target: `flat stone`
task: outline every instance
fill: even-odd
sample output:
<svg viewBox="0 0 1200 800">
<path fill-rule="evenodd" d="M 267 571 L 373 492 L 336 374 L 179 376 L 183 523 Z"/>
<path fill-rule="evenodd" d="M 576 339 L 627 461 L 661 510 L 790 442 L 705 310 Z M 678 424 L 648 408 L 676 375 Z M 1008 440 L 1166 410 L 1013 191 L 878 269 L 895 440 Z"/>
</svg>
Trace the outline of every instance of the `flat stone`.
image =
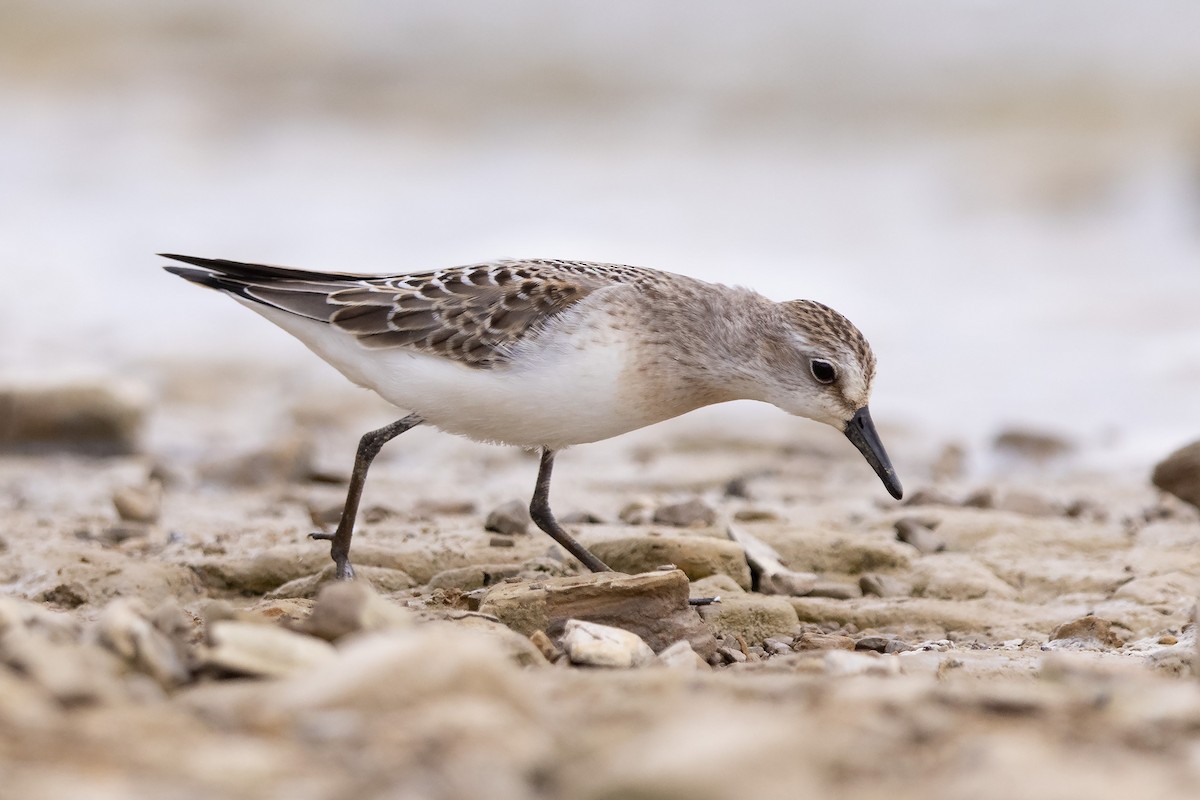
<svg viewBox="0 0 1200 800">
<path fill-rule="evenodd" d="M 753 594 L 742 594 L 723 598 L 721 603 L 701 607 L 700 614 L 718 635 L 729 636 L 739 636 L 747 643 L 756 644 L 773 637 L 790 637 L 799 622 L 796 612 L 789 601 L 783 598 Z"/>
<path fill-rule="evenodd" d="M 654 651 L 636 634 L 624 629 L 585 621 L 572 619 L 566 622 L 561 640 L 562 646 L 572 664 L 597 667 L 626 668 L 643 666 L 652 662 L 655 656 Z"/>
<path fill-rule="evenodd" d="M 715 639 L 694 608 L 688 605 L 688 578 L 680 569 L 634 575 L 601 573 L 528 582 L 500 584 L 491 588 L 480 604 L 480 613 L 492 615 L 525 636 L 563 624 L 569 619 L 579 619 L 622 628 L 638 634 L 652 649 L 661 650 L 679 640 L 687 640 L 698 653 L 707 658 L 716 648 Z"/>
<path fill-rule="evenodd" d="M 846 600 L 863 596 L 862 590 L 858 584 L 842 581 L 818 580 L 813 583 L 805 595 L 815 597 L 823 597 Z"/>
<path fill-rule="evenodd" d="M 713 525 L 716 520 L 716 510 L 697 497 L 686 501 L 661 506 L 654 513 L 652 522 L 679 527 L 707 527 Z"/>
<path fill-rule="evenodd" d="M 906 577 L 911 583 L 911 596 L 956 600 L 966 600 L 987 597 L 1010 599 L 1017 597 L 1017 590 L 997 576 L 987 567 L 971 556 L 961 553 L 942 553 L 921 558 L 914 563 L 910 572 Z"/>
<path fill-rule="evenodd" d="M 999 433 L 993 441 L 993 447 L 997 452 L 1040 462 L 1067 455 L 1075 450 L 1075 446 L 1070 440 L 1053 433 L 1021 428 L 1010 428 Z"/>
<path fill-rule="evenodd" d="M 485 522 L 485 530 L 506 535 L 517 535 L 526 534 L 532 522 L 527 503 L 520 500 L 511 500 L 493 509 L 488 515 Z"/>
<path fill-rule="evenodd" d="M 716 574 L 727 574 L 748 591 L 752 583 L 749 566 L 743 546 L 731 541 L 703 536 L 671 535 L 629 537 L 598 542 L 590 547 L 593 553 L 616 571 L 634 574 L 650 571 L 664 564 L 674 564 L 690 579 L 697 580 Z"/>
<path fill-rule="evenodd" d="M 832 649 L 855 650 L 856 641 L 849 636 L 837 634 L 829 634 L 807 631 L 798 638 L 795 646 L 795 650 L 828 650 Z"/>
<path fill-rule="evenodd" d="M 1152 476 L 1152 482 L 1156 487 L 1177 497 L 1194 506 L 1200 508 L 1200 441 L 1196 441 L 1173 452 L 1155 466 Z"/>
</svg>

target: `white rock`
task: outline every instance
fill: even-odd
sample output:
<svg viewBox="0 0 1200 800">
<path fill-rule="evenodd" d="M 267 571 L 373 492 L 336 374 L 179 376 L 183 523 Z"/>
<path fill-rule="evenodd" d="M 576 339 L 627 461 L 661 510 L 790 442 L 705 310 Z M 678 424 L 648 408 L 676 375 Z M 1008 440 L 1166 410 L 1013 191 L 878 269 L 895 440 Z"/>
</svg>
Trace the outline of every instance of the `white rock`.
<svg viewBox="0 0 1200 800">
<path fill-rule="evenodd" d="M 573 619 L 566 622 L 562 645 L 572 664 L 602 667 L 629 668 L 651 663 L 655 657 L 653 651 L 638 635 L 623 629 Z"/>
</svg>

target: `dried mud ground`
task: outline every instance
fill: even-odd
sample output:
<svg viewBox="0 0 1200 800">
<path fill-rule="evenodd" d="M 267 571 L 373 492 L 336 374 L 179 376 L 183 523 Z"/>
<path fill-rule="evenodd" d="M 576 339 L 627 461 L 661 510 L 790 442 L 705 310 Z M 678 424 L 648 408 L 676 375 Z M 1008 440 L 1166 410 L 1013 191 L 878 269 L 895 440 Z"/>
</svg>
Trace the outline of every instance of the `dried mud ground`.
<svg viewBox="0 0 1200 800">
<path fill-rule="evenodd" d="M 1192 617 L 1200 568 L 1200 513 L 1150 486 L 1147 475 L 1084 471 L 1058 443 L 1011 436 L 1004 451 L 958 452 L 919 432 L 883 429 L 910 498 L 895 504 L 841 436 L 769 411 L 715 410 L 562 455 L 555 474 L 553 505 L 579 538 L 634 573 L 672 561 L 690 575 L 693 595 L 721 595 L 723 603 L 699 611 L 683 603 L 688 584 L 676 570 L 617 580 L 582 577 L 543 534 L 484 530 L 490 511 L 530 494 L 537 463 L 531 455 L 416 429 L 384 449 L 368 484 L 355 546 L 360 585 L 329 588 L 328 547 L 304 537 L 337 511 L 357 435 L 391 416 L 364 392 L 228 364 L 186 370 L 157 364 L 138 389 L 113 391 L 142 429 L 131 454 L 87 457 L 48 449 L 0 455 L 0 798 L 680 798 L 772 797 L 941 798 L 1196 797 L 1200 791 L 1200 698 Z M 616 650 L 564 644 L 564 617 L 588 618 L 639 632 L 648 644 L 615 642 Z M 793 572 L 775 586 L 750 571 L 743 547 L 728 540 L 729 528 L 754 546 L 769 545 Z"/>
</svg>

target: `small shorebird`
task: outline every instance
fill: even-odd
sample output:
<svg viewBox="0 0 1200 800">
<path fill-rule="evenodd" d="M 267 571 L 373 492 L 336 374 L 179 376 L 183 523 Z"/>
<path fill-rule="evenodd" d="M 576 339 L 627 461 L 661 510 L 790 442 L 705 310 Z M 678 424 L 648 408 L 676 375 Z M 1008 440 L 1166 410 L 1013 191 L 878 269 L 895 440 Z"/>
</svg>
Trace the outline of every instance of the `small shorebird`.
<svg viewBox="0 0 1200 800">
<path fill-rule="evenodd" d="M 369 465 L 385 443 L 421 423 L 477 440 L 540 449 L 542 459 L 529 512 L 537 525 L 593 572 L 609 568 L 558 525 L 548 503 L 555 452 L 569 446 L 603 440 L 719 402 L 751 398 L 838 428 L 858 448 L 896 499 L 902 489 L 867 408 L 876 359 L 861 332 L 838 312 L 810 300 L 774 302 L 754 292 L 645 268 L 559 260 L 506 260 L 422 273 L 375 276 L 318 272 L 177 255 L 163 256 L 192 266 L 166 266 L 169 272 L 232 296 L 293 335 L 355 383 L 412 413 L 361 438 L 337 532 L 311 536 L 330 541 L 338 578 L 353 577 L 349 554 L 354 522 Z"/>
</svg>

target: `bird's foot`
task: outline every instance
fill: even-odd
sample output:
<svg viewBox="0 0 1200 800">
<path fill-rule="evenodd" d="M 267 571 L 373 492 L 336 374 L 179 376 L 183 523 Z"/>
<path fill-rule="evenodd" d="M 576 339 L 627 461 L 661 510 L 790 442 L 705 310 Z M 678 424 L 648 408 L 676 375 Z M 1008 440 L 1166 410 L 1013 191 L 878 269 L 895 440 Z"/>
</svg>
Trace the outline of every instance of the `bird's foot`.
<svg viewBox="0 0 1200 800">
<path fill-rule="evenodd" d="M 350 561 L 348 552 L 338 552 L 336 543 L 331 552 L 331 557 L 335 563 L 336 568 L 335 575 L 338 580 L 353 580 L 355 577 L 355 573 Z M 309 533 L 309 539 L 336 542 L 336 534 L 320 532 Z"/>
</svg>

